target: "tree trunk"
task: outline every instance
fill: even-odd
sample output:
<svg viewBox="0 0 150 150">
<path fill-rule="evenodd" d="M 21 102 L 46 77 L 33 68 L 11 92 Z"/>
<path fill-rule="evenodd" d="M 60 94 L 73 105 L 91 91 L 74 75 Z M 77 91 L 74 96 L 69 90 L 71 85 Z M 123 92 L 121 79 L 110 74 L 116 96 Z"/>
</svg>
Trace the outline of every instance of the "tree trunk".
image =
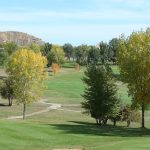
<svg viewBox="0 0 150 150">
<path fill-rule="evenodd" d="M 116 119 L 114 119 L 114 126 L 116 126 Z"/>
<path fill-rule="evenodd" d="M 26 109 L 26 103 L 23 103 L 23 121 L 25 119 Z"/>
<path fill-rule="evenodd" d="M 12 106 L 12 104 L 13 98 L 11 98 L 10 102 L 10 106 Z"/>
<path fill-rule="evenodd" d="M 8 98 L 9 104 L 10 107 L 11 105 L 11 98 Z"/>
<path fill-rule="evenodd" d="M 142 128 L 146 127 L 145 126 L 144 115 L 144 113 L 145 109 L 144 104 L 143 102 L 142 104 Z"/>
<path fill-rule="evenodd" d="M 96 123 L 98 126 L 98 119 L 96 119 Z"/>
<path fill-rule="evenodd" d="M 12 106 L 12 98 L 8 98 L 9 104 L 9 106 Z"/>
</svg>

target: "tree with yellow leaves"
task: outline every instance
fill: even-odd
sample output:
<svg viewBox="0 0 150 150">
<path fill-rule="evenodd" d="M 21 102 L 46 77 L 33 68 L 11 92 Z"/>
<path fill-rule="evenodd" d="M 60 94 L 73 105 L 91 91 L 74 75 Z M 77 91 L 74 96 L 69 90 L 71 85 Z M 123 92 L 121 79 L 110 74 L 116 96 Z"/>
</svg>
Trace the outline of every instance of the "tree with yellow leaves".
<svg viewBox="0 0 150 150">
<path fill-rule="evenodd" d="M 127 83 L 129 89 L 129 93 L 132 97 L 133 102 L 133 106 L 141 106 L 142 112 L 142 128 L 144 128 L 144 113 L 147 105 L 150 104 L 150 28 L 145 31 L 133 32 L 127 39 L 125 38 L 120 38 L 120 42 L 119 46 L 118 55 L 117 60 L 118 58 L 118 63 L 120 70 L 120 72 L 124 82 Z"/>
<path fill-rule="evenodd" d="M 16 103 L 20 104 L 21 102 L 23 105 L 23 119 L 25 119 L 26 108 L 27 104 L 31 103 L 39 99 L 40 87 L 42 86 L 42 82 L 46 75 L 46 74 L 44 71 L 44 67 L 46 66 L 47 62 L 46 58 L 41 55 L 41 53 L 36 53 L 30 50 L 26 49 L 21 49 L 12 54 L 8 63 L 6 71 L 7 72 L 9 77 L 13 80 L 13 84 L 14 92 L 16 100 Z"/>
<path fill-rule="evenodd" d="M 48 54 L 47 58 L 48 60 L 48 66 L 51 66 L 53 62 L 54 63 L 55 63 L 59 65 L 63 64 L 65 61 L 65 54 L 63 50 L 63 48 L 58 45 L 52 45 L 52 47 L 49 53 Z"/>
</svg>

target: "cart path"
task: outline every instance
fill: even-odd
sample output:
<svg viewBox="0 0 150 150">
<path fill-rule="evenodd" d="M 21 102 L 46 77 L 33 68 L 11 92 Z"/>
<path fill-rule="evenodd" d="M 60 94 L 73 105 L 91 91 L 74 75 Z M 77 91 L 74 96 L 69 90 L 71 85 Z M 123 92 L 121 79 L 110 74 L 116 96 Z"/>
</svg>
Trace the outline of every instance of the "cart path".
<svg viewBox="0 0 150 150">
<path fill-rule="evenodd" d="M 62 104 L 64 105 L 55 103 L 49 103 L 45 101 L 47 99 L 42 99 L 44 100 L 39 101 L 39 103 L 46 104 L 48 107 L 45 109 L 35 112 L 28 114 L 26 114 L 26 117 L 28 117 L 40 114 L 51 111 L 52 110 L 69 111 L 67 112 L 80 112 L 81 114 L 81 111 L 77 110 L 63 109 L 62 106 L 80 106 L 80 104 Z M 6 119 L 22 119 L 22 115 L 18 116 L 11 116 Z"/>
</svg>

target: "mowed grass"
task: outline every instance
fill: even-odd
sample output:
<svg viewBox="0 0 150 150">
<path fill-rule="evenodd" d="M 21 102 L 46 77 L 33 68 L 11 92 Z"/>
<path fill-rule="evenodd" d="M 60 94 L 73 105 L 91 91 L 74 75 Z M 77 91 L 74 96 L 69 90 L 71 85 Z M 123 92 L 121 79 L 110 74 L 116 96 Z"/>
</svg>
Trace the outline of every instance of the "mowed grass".
<svg viewBox="0 0 150 150">
<path fill-rule="evenodd" d="M 45 93 L 45 97 L 47 97 L 49 102 L 60 103 L 81 103 L 82 99 L 81 94 L 83 94 L 84 86 L 82 80 L 81 80 L 83 76 L 83 70 L 77 71 L 75 69 L 71 68 L 72 69 L 64 68 L 66 69 L 62 69 L 60 73 L 55 75 L 52 73 L 49 74 L 49 79 L 50 80 L 46 81 L 47 87 L 47 89 Z"/>
<path fill-rule="evenodd" d="M 63 149 L 68 148 L 79 148 L 85 150 L 101 150 L 99 149 L 108 150 L 113 150 L 111 149 L 120 150 L 120 149 L 127 150 L 149 150 L 150 146 L 149 142 L 150 138 L 150 129 L 145 129 L 137 128 L 132 126 L 129 128 L 122 126 L 126 124 L 118 124 L 117 128 L 110 125 L 103 127 L 99 127 L 94 124 L 94 120 L 82 114 L 78 113 L 59 111 L 52 111 L 43 115 L 35 116 L 30 118 L 25 121 L 11 121 L 1 120 L 0 123 L 1 130 L 0 131 L 0 149 L 5 150 L 9 149 L 14 150 L 18 149 L 19 150 L 51 150 L 55 148 Z"/>
<path fill-rule="evenodd" d="M 83 68 L 79 71 L 77 71 L 74 69 L 76 68 L 70 67 L 75 65 L 73 63 L 69 64 L 67 63 L 61 72 L 62 73 L 56 74 L 58 75 L 53 75 L 53 73 L 50 73 L 49 79 L 50 80 L 46 81 L 47 87 L 47 91 L 45 92 L 45 96 L 48 97 L 48 101 L 50 102 L 61 103 L 61 104 L 68 103 L 81 103 L 83 100 L 82 96 L 84 89 L 85 86 L 82 80 L 84 73 L 85 68 Z M 113 65 L 111 67 L 113 71 L 114 75 L 116 79 L 116 83 L 118 91 L 118 96 L 121 100 L 124 105 L 126 104 L 130 104 L 131 102 L 131 97 L 128 96 L 127 89 L 128 91 L 126 84 L 123 84 L 120 80 L 119 70 L 117 66 Z"/>
<path fill-rule="evenodd" d="M 115 78 L 118 92 L 117 91 L 118 96 L 120 99 L 123 105 L 130 104 L 131 104 L 131 98 L 128 94 L 128 90 L 127 85 L 122 82 L 121 80 L 121 76 L 120 75 L 118 66 L 114 65 L 111 66 L 113 73 L 113 74 Z"/>
<path fill-rule="evenodd" d="M 50 102 L 63 104 L 63 110 L 54 110 L 27 118 L 25 121 L 21 120 L 7 120 L 4 116 L 6 115 L 1 115 L 0 126 L 0 149 L 5 150 L 51 150 L 55 148 L 59 149 L 72 148 L 79 148 L 83 150 L 146 150 L 150 150 L 150 142 L 149 144 L 150 136 L 150 126 L 149 113 L 147 113 L 146 124 L 146 129 L 140 129 L 140 123 L 132 123 L 130 128 L 126 128 L 126 122 L 118 122 L 117 127 L 113 127 L 111 122 L 108 123 L 108 126 L 104 126 L 100 127 L 95 124 L 95 120 L 91 118 L 91 117 L 80 112 L 67 111 L 68 108 L 74 110 L 80 110 L 80 108 L 73 106 L 65 106 L 65 104 L 80 104 L 83 100 L 81 96 L 84 90 L 84 86 L 81 80 L 83 76 L 83 69 L 80 71 L 76 71 L 74 68 L 68 67 L 61 69 L 60 73 L 54 76 L 51 72 L 49 76 L 49 80 L 46 81 L 47 87 L 43 98 Z M 116 83 L 118 87 L 120 96 L 123 102 L 126 103 L 130 102 L 131 98 L 128 98 L 127 91 L 127 87 L 118 80 Z M 10 111 L 10 115 L 14 115 L 18 114 L 21 110 L 22 106 L 18 106 L 14 105 L 11 111 L 8 109 L 10 108 L 0 107 L 0 113 L 4 113 L 7 112 L 7 117 Z M 41 109 L 45 109 L 45 105 L 43 106 L 37 103 L 27 108 L 27 113 L 30 112 L 37 111 Z M 113 65 L 114 74 L 117 74 L 119 76 L 117 67 Z"/>
</svg>

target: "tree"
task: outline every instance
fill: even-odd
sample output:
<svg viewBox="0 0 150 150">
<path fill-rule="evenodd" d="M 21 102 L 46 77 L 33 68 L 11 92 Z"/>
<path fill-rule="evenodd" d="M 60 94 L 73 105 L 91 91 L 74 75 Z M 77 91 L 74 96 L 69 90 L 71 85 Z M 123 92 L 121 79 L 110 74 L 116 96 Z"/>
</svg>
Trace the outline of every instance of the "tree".
<svg viewBox="0 0 150 150">
<path fill-rule="evenodd" d="M 41 49 L 41 48 L 38 44 L 34 43 L 30 43 L 32 44 L 28 45 L 28 48 L 32 50 L 36 53 L 39 53 Z"/>
<path fill-rule="evenodd" d="M 98 63 L 100 60 L 100 50 L 94 46 L 90 46 L 90 49 L 88 53 L 88 56 L 87 60 L 88 64 L 91 63 Z"/>
<path fill-rule="evenodd" d="M 47 57 L 48 61 L 48 65 L 49 67 L 52 63 L 56 63 L 60 65 L 61 64 L 65 62 L 65 55 L 63 50 L 60 46 L 56 45 L 52 45 L 51 51 L 49 52 Z"/>
<path fill-rule="evenodd" d="M 116 54 L 117 56 L 117 51 L 119 47 L 119 39 L 117 38 L 113 38 L 113 39 L 109 41 L 109 60 L 113 62 L 114 63 L 116 63 L 117 58 Z"/>
<path fill-rule="evenodd" d="M 109 61 L 109 47 L 107 43 L 104 43 L 103 41 L 101 42 L 100 42 L 99 46 L 100 50 L 101 62 L 104 63 L 108 61 Z"/>
<path fill-rule="evenodd" d="M 41 53 L 36 53 L 30 50 L 26 49 L 21 49 L 12 54 L 8 63 L 6 72 L 7 72 L 9 77 L 13 82 L 13 88 L 16 101 L 16 103 L 20 104 L 21 102 L 23 105 L 23 119 L 25 119 L 26 107 L 26 105 L 33 102 L 34 101 L 38 100 L 40 89 L 41 85 L 42 87 L 42 82 L 45 76 L 44 69 L 45 66 L 47 62 L 45 57 L 42 56 Z"/>
<path fill-rule="evenodd" d="M 75 48 L 75 53 L 76 61 L 79 65 L 83 65 L 87 64 L 87 60 L 88 54 L 90 47 L 86 45 L 81 45 Z"/>
<path fill-rule="evenodd" d="M 4 43 L 1 43 L 0 46 L 0 65 L 5 65 L 7 62 L 10 55 L 18 49 L 17 43 L 16 45 L 14 42 L 6 43 L 8 42 Z"/>
<path fill-rule="evenodd" d="M 8 54 L 5 50 L 2 44 L 0 44 L 0 65 L 3 66 L 4 66 L 8 57 Z"/>
<path fill-rule="evenodd" d="M 51 51 L 52 46 L 53 45 L 49 43 L 45 43 L 45 44 L 41 49 L 41 51 L 42 55 L 47 57 L 49 52 Z"/>
<path fill-rule="evenodd" d="M 120 69 L 120 73 L 124 82 L 128 84 L 129 93 L 132 97 L 133 106 L 137 107 L 141 105 L 142 111 L 142 128 L 144 128 L 144 113 L 147 105 L 150 104 L 150 56 L 150 43 L 149 45 L 150 39 L 150 33 L 148 29 L 145 31 L 134 32 L 127 38 L 122 37 L 120 40 L 118 55 L 118 64 Z"/>
<path fill-rule="evenodd" d="M 113 80 L 110 69 L 107 65 L 103 66 L 92 64 L 93 65 L 89 65 L 84 73 L 85 75 L 83 79 L 83 81 L 86 85 L 86 87 L 83 95 L 82 95 L 85 101 L 83 102 L 82 103 L 82 107 L 87 111 L 85 112 L 91 114 L 91 117 L 95 118 L 98 125 L 106 124 L 107 120 L 109 116 L 116 116 L 119 111 L 119 101 L 116 96 L 116 87 Z"/>
<path fill-rule="evenodd" d="M 5 42 L 7 43 L 3 43 L 4 50 L 7 52 L 9 56 L 14 52 L 17 50 L 18 50 L 18 45 L 16 43 L 12 42 Z"/>
<path fill-rule="evenodd" d="M 12 106 L 12 103 L 14 96 L 13 81 L 9 78 L 7 78 L 7 80 L 6 78 L 0 88 L 0 92 L 2 97 L 6 99 L 8 99 L 9 103 L 9 106 Z"/>
<path fill-rule="evenodd" d="M 70 60 L 71 56 L 72 58 L 73 46 L 71 44 L 67 43 L 66 44 L 65 43 L 63 47 L 65 54 L 65 55 L 70 62 Z"/>
</svg>

